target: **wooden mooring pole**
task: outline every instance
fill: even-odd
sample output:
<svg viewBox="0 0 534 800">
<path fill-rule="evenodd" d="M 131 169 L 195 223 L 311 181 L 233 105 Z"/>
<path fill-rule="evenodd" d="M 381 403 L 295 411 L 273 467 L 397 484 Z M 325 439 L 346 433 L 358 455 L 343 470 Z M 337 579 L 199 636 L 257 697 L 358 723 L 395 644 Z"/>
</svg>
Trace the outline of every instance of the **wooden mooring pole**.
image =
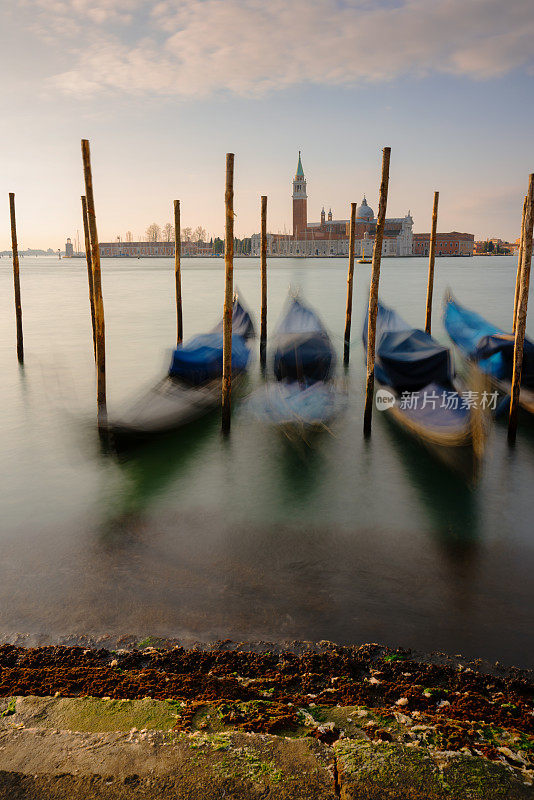
<svg viewBox="0 0 534 800">
<path fill-rule="evenodd" d="M 261 273 L 261 310 L 260 333 L 260 365 L 262 370 L 265 370 L 266 359 L 267 321 L 267 196 L 261 196 L 261 246 L 260 253 L 261 261 L 260 265 Z"/>
<path fill-rule="evenodd" d="M 514 444 L 516 439 L 522 366 L 523 352 L 527 315 L 532 251 L 532 243 L 534 223 L 534 173 L 529 176 L 529 184 L 526 202 L 523 233 L 522 259 L 515 336 L 513 369 L 508 434 L 508 444 Z"/>
<path fill-rule="evenodd" d="M 92 329 L 94 357 L 96 362 L 96 335 L 95 316 L 93 272 L 88 221 L 87 212 L 87 205 L 86 196 L 81 196 L 85 245 L 88 279 L 90 305 Z"/>
<path fill-rule="evenodd" d="M 23 333 L 22 322 L 22 314 L 20 284 L 19 261 L 16 225 L 15 202 L 15 193 L 9 193 L 10 216 L 11 224 L 12 257 L 13 265 L 14 289 L 16 320 L 17 342 L 17 357 L 20 364 L 24 363 Z"/>
<path fill-rule="evenodd" d="M 176 300 L 177 322 L 177 344 L 181 344 L 183 340 L 182 294 L 181 285 L 181 248 L 180 217 L 180 200 L 174 200 L 174 217 L 175 239 L 175 288 Z"/>
<path fill-rule="evenodd" d="M 435 190 L 434 197 L 432 219 L 432 224 L 429 251 L 429 264 L 426 307 L 425 332 L 430 335 L 431 331 L 432 304 L 433 294 L 436 236 L 439 196 L 439 192 Z"/>
<path fill-rule="evenodd" d="M 382 172 L 375 242 L 373 251 L 371 285 L 370 289 L 368 319 L 366 392 L 364 419 L 364 435 L 369 435 L 371 431 L 373 399 L 374 395 L 375 340 L 376 336 L 376 324 L 378 308 L 378 297 L 381 257 L 386 214 L 389 179 L 389 171 L 391 148 L 386 146 L 383 150 Z"/>
<path fill-rule="evenodd" d="M 356 203 L 351 203 L 350 227 L 349 240 L 349 258 L 347 282 L 347 293 L 346 314 L 344 338 L 344 364 L 346 367 L 349 363 L 350 353 L 350 346 L 351 324 L 353 300 L 353 289 L 355 237 Z"/>
<path fill-rule="evenodd" d="M 231 419 L 232 354 L 232 328 L 233 306 L 233 266 L 234 244 L 234 213 L 233 208 L 234 192 L 233 187 L 234 165 L 234 153 L 227 153 L 226 158 L 225 218 L 225 286 L 223 320 L 223 365 L 222 388 L 222 433 L 228 433 L 230 429 Z"/>
<path fill-rule="evenodd" d="M 517 312 L 519 295 L 521 274 L 523 249 L 524 243 L 524 235 L 525 217 L 527 201 L 527 197 L 525 195 L 523 206 L 521 227 L 520 242 L 518 256 L 518 261 L 514 300 L 513 323 L 513 330 L 515 333 L 516 327 Z"/>
<path fill-rule="evenodd" d="M 97 417 L 99 427 L 104 427 L 107 421 L 106 402 L 105 346 L 105 333 L 104 312 L 101 281 L 100 255 L 96 221 L 92 176 L 89 140 L 82 139 L 81 144 L 85 186 L 86 191 L 87 217 L 90 241 L 93 281 L 93 291 L 95 315 L 96 347 L 97 399 Z"/>
</svg>

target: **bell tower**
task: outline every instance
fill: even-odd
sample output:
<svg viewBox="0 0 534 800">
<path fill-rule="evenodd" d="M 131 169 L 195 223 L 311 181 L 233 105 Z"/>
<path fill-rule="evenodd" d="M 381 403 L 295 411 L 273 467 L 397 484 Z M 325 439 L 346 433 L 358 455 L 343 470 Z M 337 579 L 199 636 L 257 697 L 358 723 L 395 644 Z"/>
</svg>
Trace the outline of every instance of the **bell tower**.
<svg viewBox="0 0 534 800">
<path fill-rule="evenodd" d="M 293 183 L 293 237 L 297 238 L 305 233 L 307 226 L 307 205 L 306 182 L 301 161 L 301 154 L 299 150 L 298 166 Z"/>
</svg>

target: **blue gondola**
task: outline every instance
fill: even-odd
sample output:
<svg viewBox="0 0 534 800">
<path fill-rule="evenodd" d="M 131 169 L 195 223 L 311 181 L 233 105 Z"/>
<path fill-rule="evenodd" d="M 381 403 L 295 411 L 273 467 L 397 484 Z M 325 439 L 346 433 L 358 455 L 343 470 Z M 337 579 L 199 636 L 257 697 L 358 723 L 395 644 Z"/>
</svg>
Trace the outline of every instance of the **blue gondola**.
<svg viewBox="0 0 534 800">
<path fill-rule="evenodd" d="M 513 367 L 514 335 L 504 331 L 475 312 L 461 306 L 448 291 L 444 299 L 444 325 L 450 337 L 464 358 L 476 364 L 503 398 L 510 396 Z M 525 337 L 521 379 L 520 406 L 530 413 L 534 415 L 534 343 Z"/>
<path fill-rule="evenodd" d="M 471 475 L 476 469 L 482 454 L 484 438 L 484 427 L 479 410 L 475 408 L 470 395 L 463 394 L 455 378 L 451 354 L 448 348 L 438 343 L 433 337 L 421 330 L 412 328 L 393 310 L 379 303 L 377 316 L 375 358 L 375 379 L 382 391 L 377 392 L 377 405 L 386 411 L 403 428 L 417 439 L 449 466 Z M 364 349 L 367 353 L 367 314 L 363 332 Z"/>
<path fill-rule="evenodd" d="M 206 414 L 220 404 L 223 356 L 222 321 L 208 333 L 197 336 L 185 343 L 178 345 L 173 352 L 168 374 L 146 393 L 134 402 L 121 416 L 109 422 L 109 430 L 117 447 L 121 447 L 174 430 Z M 250 340 L 255 336 L 254 327 L 250 316 L 236 296 L 233 307 L 232 344 L 232 385 L 237 384 L 247 369 L 251 357 Z"/>
<path fill-rule="evenodd" d="M 275 425 L 303 430 L 323 427 L 345 406 L 345 395 L 338 390 L 333 381 L 336 358 L 331 340 L 317 313 L 297 297 L 292 297 L 274 334 L 273 375 L 274 379 L 253 394 L 249 401 L 249 407 L 257 416 Z"/>
</svg>

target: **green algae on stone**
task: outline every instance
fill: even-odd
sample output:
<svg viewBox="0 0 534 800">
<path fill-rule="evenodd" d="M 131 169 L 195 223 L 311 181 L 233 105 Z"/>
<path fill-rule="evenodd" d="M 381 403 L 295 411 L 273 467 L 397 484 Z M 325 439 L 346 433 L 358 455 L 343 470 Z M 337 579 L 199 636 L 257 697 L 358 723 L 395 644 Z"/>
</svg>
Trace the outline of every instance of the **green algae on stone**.
<svg viewBox="0 0 534 800">
<path fill-rule="evenodd" d="M 450 796 L 464 800 L 527 800 L 527 798 L 534 798 L 534 788 L 522 782 L 504 766 L 490 762 L 484 759 L 466 755 L 451 758 L 443 770 L 443 776 L 450 788 Z"/>
<path fill-rule="evenodd" d="M 223 777 L 243 780 L 254 783 L 266 780 L 270 783 L 279 783 L 283 780 L 288 781 L 298 781 L 298 775 L 284 775 L 283 771 L 270 759 L 266 760 L 259 757 L 258 753 L 249 747 L 245 746 L 235 749 L 225 748 L 226 752 L 221 761 L 213 765 L 216 772 Z"/>
<path fill-rule="evenodd" d="M 133 728 L 153 730 L 169 730 L 176 724 L 178 711 L 176 701 L 158 701 L 147 698 L 140 700 L 105 700 L 90 697 L 80 698 L 43 698 L 30 696 L 19 698 L 12 719 L 28 726 L 87 732 L 129 731 Z"/>
<path fill-rule="evenodd" d="M 429 751 L 421 747 L 408 747 L 395 743 L 375 743 L 352 739 L 341 739 L 333 746 L 337 757 L 338 778 L 342 800 L 432 800 L 526 800 L 534 797 L 534 790 L 503 765 L 491 763 L 482 757 Z"/>
<path fill-rule="evenodd" d="M 223 780 L 237 782 L 254 787 L 267 785 L 278 796 L 278 788 L 283 786 L 286 790 L 295 789 L 302 783 L 304 775 L 286 762 L 293 748 L 297 747 L 310 761 L 307 774 L 311 771 L 317 773 L 317 778 L 327 764 L 322 762 L 316 744 L 304 739 L 290 740 L 264 735 L 260 738 L 253 734 L 237 734 L 234 730 L 215 734 L 197 732 L 187 737 L 189 750 L 205 753 L 217 753 L 220 760 L 210 762 L 216 775 Z"/>
<path fill-rule="evenodd" d="M 408 800 L 423 800 L 423 798 L 445 798 L 440 770 L 428 753 L 417 748 L 407 748 L 394 744 L 376 744 L 360 740 L 342 739 L 335 743 L 334 748 L 337 758 L 338 778 L 341 789 L 341 797 L 347 800 L 359 798 L 383 800 L 402 797 Z"/>
<path fill-rule="evenodd" d="M 0 717 L 6 717 L 14 715 L 16 712 L 16 704 L 17 698 L 14 697 L 10 698 L 6 698 L 5 707 L 0 713 Z M 1 704 L 4 705 L 4 703 Z"/>
</svg>

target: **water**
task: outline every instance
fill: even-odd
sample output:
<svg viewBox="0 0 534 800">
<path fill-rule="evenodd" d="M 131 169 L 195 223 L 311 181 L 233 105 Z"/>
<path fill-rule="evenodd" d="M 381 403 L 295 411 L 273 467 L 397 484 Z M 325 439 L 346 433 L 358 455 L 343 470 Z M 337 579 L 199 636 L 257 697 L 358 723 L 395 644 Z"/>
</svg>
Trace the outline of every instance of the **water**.
<svg viewBox="0 0 534 800">
<path fill-rule="evenodd" d="M 122 462 L 100 452 L 95 431 L 94 374 L 85 262 L 40 258 L 22 258 L 21 273 L 26 362 L 22 371 L 16 361 L 11 262 L 0 259 L 0 366 L 3 377 L 0 472 L 0 637 L 22 632 L 54 640 L 70 634 L 175 636 L 190 639 L 330 639 L 342 643 L 370 641 L 498 659 L 506 663 L 534 666 L 532 630 L 534 550 L 533 524 L 534 428 L 521 426 L 515 451 L 507 449 L 505 424 L 494 425 L 480 482 L 472 490 L 375 411 L 372 440 L 362 438 L 364 372 L 360 334 L 371 268 L 356 265 L 349 409 L 310 445 L 291 443 L 236 407 L 230 440 L 221 440 L 217 413 Z M 106 317 L 109 412 L 162 375 L 175 334 L 172 262 L 164 259 L 127 261 L 103 260 L 103 287 Z M 459 300 L 509 329 L 513 301 L 515 258 L 437 259 L 433 333 L 446 342 L 439 308 L 444 289 L 450 285 Z M 301 287 L 306 299 L 319 308 L 341 355 L 347 268 L 345 259 L 274 260 L 269 261 L 269 323 L 274 326 L 290 284 Z M 185 337 L 209 328 L 220 318 L 223 292 L 222 261 L 186 260 L 183 271 Z M 424 325 L 426 259 L 384 260 L 380 295 L 414 325 Z M 237 259 L 235 279 L 244 300 L 257 314 L 260 300 L 258 262 Z M 257 360 L 250 378 L 250 388 L 261 382 Z"/>
</svg>

